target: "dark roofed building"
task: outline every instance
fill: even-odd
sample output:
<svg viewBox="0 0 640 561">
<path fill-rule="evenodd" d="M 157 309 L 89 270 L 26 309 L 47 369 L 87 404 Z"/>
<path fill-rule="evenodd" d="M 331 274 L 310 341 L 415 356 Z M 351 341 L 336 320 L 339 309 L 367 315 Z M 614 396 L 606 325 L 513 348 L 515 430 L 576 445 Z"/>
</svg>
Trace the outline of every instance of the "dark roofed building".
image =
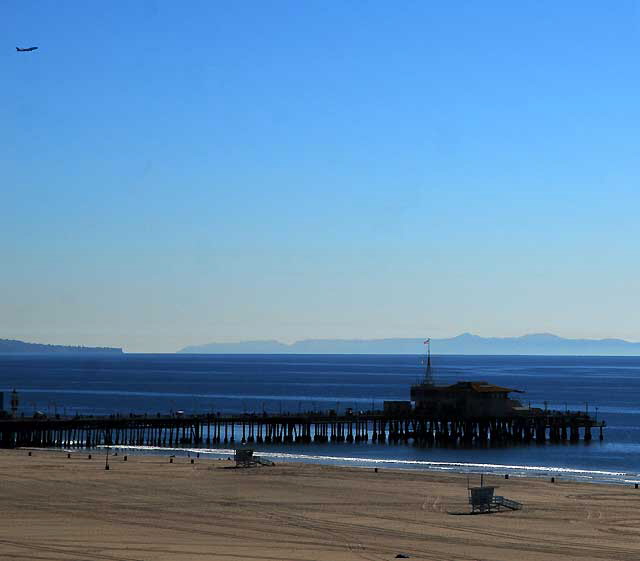
<svg viewBox="0 0 640 561">
<path fill-rule="evenodd" d="M 493 416 L 501 416 L 513 413 L 521 407 L 520 402 L 509 397 L 510 393 L 514 392 L 523 393 L 518 390 L 503 387 L 490 384 L 484 381 L 474 382 L 463 381 L 449 386 L 437 386 L 427 383 L 418 384 L 411 387 L 411 399 L 415 404 L 415 409 L 425 413 L 440 415 L 452 415 L 470 417 Z"/>
</svg>

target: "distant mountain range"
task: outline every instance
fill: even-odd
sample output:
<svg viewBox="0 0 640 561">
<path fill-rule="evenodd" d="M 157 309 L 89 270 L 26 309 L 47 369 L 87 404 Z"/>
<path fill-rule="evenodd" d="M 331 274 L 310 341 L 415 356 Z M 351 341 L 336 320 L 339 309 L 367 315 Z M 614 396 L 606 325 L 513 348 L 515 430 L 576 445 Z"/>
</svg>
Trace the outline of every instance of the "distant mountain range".
<svg viewBox="0 0 640 561">
<path fill-rule="evenodd" d="M 4 339 L 0 339 L 0 354 L 122 354 L 122 348 L 98 347 L 70 346 L 40 344 L 23 342 L 23 341 Z"/>
<path fill-rule="evenodd" d="M 518 337 L 483 337 L 467 333 L 455 337 L 439 339 L 431 339 L 431 349 L 434 354 L 491 355 L 640 355 L 640 343 L 616 339 L 568 339 L 547 333 L 526 335 Z M 214 343 L 186 347 L 178 353 L 209 354 L 408 354 L 415 355 L 424 352 L 423 338 L 392 338 L 388 339 L 354 340 L 332 339 L 309 339 L 287 344 L 272 340 L 239 342 L 235 343 Z"/>
</svg>

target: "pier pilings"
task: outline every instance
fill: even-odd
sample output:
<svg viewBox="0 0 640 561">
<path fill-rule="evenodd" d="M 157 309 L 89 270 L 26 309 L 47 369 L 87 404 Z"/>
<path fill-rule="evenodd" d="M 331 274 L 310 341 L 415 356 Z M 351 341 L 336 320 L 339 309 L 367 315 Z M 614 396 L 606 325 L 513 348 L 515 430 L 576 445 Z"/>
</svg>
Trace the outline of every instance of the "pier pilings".
<svg viewBox="0 0 640 561">
<path fill-rule="evenodd" d="M 443 447 L 500 446 L 516 444 L 578 442 L 581 436 L 586 443 L 592 440 L 592 429 L 599 428 L 599 439 L 603 439 L 604 421 L 597 422 L 585 414 L 549 412 L 541 415 L 518 415 L 485 418 L 445 417 L 435 418 L 413 412 L 403 416 L 374 412 L 356 415 L 305 414 L 293 415 L 232 415 L 152 416 L 144 415 L 42 419 L 19 418 L 0 421 L 0 447 L 8 448 L 19 447 L 89 448 L 101 445 L 117 446 L 192 447 L 217 448 L 220 444 L 235 446 L 237 437 L 242 445 L 264 444 L 361 443 L 412 444 L 425 447 Z"/>
</svg>

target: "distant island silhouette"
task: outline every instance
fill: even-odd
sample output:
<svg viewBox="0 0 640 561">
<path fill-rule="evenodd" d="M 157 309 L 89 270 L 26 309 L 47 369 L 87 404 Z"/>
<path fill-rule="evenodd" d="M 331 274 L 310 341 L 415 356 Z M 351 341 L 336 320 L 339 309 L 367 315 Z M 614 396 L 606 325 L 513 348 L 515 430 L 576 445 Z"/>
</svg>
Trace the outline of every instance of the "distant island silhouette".
<svg viewBox="0 0 640 561">
<path fill-rule="evenodd" d="M 0 355 L 5 354 L 123 354 L 122 348 L 100 347 L 68 346 L 31 343 L 16 340 L 0 339 Z"/>
<path fill-rule="evenodd" d="M 548 333 L 530 334 L 517 337 L 483 337 L 469 333 L 464 333 L 455 337 L 439 339 L 431 338 L 432 352 L 436 354 L 483 355 L 594 355 L 634 356 L 640 355 L 640 343 L 627 341 L 620 339 L 572 339 L 564 338 Z M 420 353 L 423 347 L 423 338 L 390 338 L 386 339 L 351 340 L 347 339 L 309 339 L 287 344 L 272 340 L 246 341 L 234 343 L 213 343 L 185 347 L 177 352 L 181 353 L 202 354 L 403 354 L 415 355 Z"/>
</svg>

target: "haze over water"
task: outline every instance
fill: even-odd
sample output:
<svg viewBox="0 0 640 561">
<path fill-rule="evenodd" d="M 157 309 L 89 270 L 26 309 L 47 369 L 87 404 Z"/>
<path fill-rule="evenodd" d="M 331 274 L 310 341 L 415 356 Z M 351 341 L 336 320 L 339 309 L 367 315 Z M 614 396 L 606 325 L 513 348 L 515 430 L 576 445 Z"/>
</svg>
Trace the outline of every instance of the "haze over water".
<svg viewBox="0 0 640 561">
<path fill-rule="evenodd" d="M 272 413 L 353 408 L 358 411 L 382 407 L 383 400 L 409 399 L 409 386 L 423 374 L 419 356 L 345 355 L 127 355 L 103 357 L 0 356 L 0 390 L 19 389 L 22 413 L 30 415 L 37 410 L 59 414 L 167 413 L 171 411 Z M 434 358 L 436 383 L 446 384 L 461 380 L 484 380 L 526 392 L 518 396 L 525 404 L 559 410 L 586 411 L 607 421 L 604 443 L 599 442 L 597 430 L 591 444 L 536 445 L 481 449 L 417 448 L 409 445 L 349 444 L 257 446 L 270 454 L 293 454 L 290 460 L 313 455 L 316 461 L 370 465 L 371 460 L 390 462 L 397 467 L 425 467 L 454 470 L 532 472 L 523 468 L 535 466 L 557 469 L 564 468 L 589 471 L 579 477 L 613 480 L 640 480 L 640 407 L 635 396 L 640 395 L 640 357 L 438 356 Z M 612 472 L 617 475 L 591 473 Z"/>
</svg>

